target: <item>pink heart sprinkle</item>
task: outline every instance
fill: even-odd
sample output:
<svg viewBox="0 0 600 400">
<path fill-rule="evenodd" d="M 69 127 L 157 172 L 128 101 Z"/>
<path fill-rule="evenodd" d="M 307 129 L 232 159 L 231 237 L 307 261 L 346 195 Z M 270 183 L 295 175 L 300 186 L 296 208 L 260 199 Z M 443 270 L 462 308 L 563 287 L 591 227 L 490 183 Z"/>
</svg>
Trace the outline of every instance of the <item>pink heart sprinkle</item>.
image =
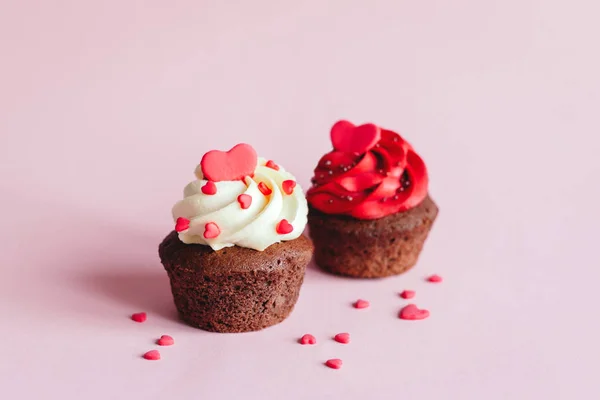
<svg viewBox="0 0 600 400">
<path fill-rule="evenodd" d="M 435 283 L 437 283 L 442 282 L 443 278 L 440 276 L 436 274 L 434 274 L 430 276 L 426 279 L 430 282 Z"/>
<path fill-rule="evenodd" d="M 147 352 L 143 355 L 143 357 L 144 359 L 149 360 L 160 360 L 161 358 L 160 352 L 157 350 L 152 350 Z"/>
<path fill-rule="evenodd" d="M 310 334 L 306 334 L 302 336 L 299 342 L 303 345 L 312 345 L 316 344 L 316 338 L 312 335 Z"/>
<path fill-rule="evenodd" d="M 359 299 L 354 303 L 354 307 L 358 309 L 361 309 L 368 308 L 370 305 L 369 301 L 361 299 Z"/>
<path fill-rule="evenodd" d="M 205 225 L 205 227 L 204 238 L 209 239 L 216 238 L 220 233 L 220 229 L 216 223 L 210 222 Z"/>
<path fill-rule="evenodd" d="M 400 297 L 401 297 L 405 299 L 411 299 L 415 296 L 416 292 L 412 290 L 404 290 L 404 291 L 400 293 Z"/>
<path fill-rule="evenodd" d="M 280 234 L 288 234 L 292 232 L 294 228 L 293 227 L 286 219 L 282 219 L 278 224 L 276 228 L 277 233 Z"/>
<path fill-rule="evenodd" d="M 290 195 L 292 194 L 294 189 L 296 185 L 296 182 L 293 180 L 286 180 L 282 182 L 282 189 L 285 194 Z"/>
<path fill-rule="evenodd" d="M 250 195 L 246 194 L 240 194 L 237 199 L 238 203 L 239 203 L 241 208 L 244 209 L 248 209 L 251 205 L 252 201 L 252 197 Z"/>
<path fill-rule="evenodd" d="M 217 188 L 214 182 L 210 181 L 208 181 L 201 189 L 202 193 L 206 194 L 207 195 L 215 195 L 217 192 Z"/>
<path fill-rule="evenodd" d="M 341 359 L 330 359 L 326 361 L 325 365 L 330 368 L 335 369 L 339 369 L 341 368 L 343 363 Z"/>
<path fill-rule="evenodd" d="M 186 230 L 189 228 L 190 222 L 188 219 L 181 217 L 179 217 L 178 219 L 177 217 L 175 229 L 177 232 L 181 232 Z"/>
<path fill-rule="evenodd" d="M 170 346 L 174 344 L 174 340 L 171 336 L 167 335 L 163 335 L 157 340 L 157 344 L 161 346 Z"/>
<path fill-rule="evenodd" d="M 340 333 L 335 335 L 334 340 L 340 343 L 344 344 L 348 344 L 350 341 L 350 334 L 348 333 Z"/>
<path fill-rule="evenodd" d="M 136 322 L 141 323 L 145 322 L 147 318 L 147 314 L 144 312 L 140 312 L 138 313 L 134 313 L 131 317 L 132 320 Z"/>
<path fill-rule="evenodd" d="M 275 170 L 277 171 L 281 168 L 272 160 L 268 160 L 265 165 L 267 167 Z"/>
<path fill-rule="evenodd" d="M 267 196 L 271 194 L 272 193 L 272 189 L 269 188 L 264 182 L 260 182 L 258 185 L 258 189 L 260 190 L 263 195 Z"/>
<path fill-rule="evenodd" d="M 399 319 L 410 320 L 420 320 L 428 318 L 430 314 L 428 310 L 423 309 L 419 309 L 415 304 L 409 304 L 401 309 L 399 315 Z"/>
</svg>

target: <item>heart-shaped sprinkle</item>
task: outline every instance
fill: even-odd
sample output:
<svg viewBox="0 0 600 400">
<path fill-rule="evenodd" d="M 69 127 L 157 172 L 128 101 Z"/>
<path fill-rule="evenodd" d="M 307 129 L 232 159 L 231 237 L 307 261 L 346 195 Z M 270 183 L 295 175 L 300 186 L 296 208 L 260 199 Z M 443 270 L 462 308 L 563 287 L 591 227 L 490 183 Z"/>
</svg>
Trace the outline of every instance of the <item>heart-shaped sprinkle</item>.
<svg viewBox="0 0 600 400">
<path fill-rule="evenodd" d="M 334 340 L 340 343 L 344 344 L 348 344 L 350 341 L 350 334 L 348 333 L 339 333 L 334 336 Z"/>
<path fill-rule="evenodd" d="M 357 126 L 348 121 L 343 120 L 338 122 L 331 128 L 331 138 L 333 146 L 336 150 L 349 153 L 357 153 L 362 154 L 374 147 L 377 142 L 381 139 L 381 131 L 379 127 L 371 123 Z"/>
<path fill-rule="evenodd" d="M 181 232 L 186 230 L 189 228 L 190 222 L 188 219 L 181 217 L 179 217 L 178 219 L 177 217 L 175 229 L 177 232 Z"/>
<path fill-rule="evenodd" d="M 294 189 L 296 185 L 296 182 L 293 180 L 286 180 L 282 182 L 282 189 L 285 194 L 290 195 L 292 194 Z"/>
<path fill-rule="evenodd" d="M 369 301 L 361 299 L 358 299 L 353 305 L 355 308 L 360 309 L 368 308 L 370 305 Z"/>
<path fill-rule="evenodd" d="M 309 334 L 304 334 L 299 341 L 300 344 L 305 345 L 312 345 L 316 344 L 316 339 L 313 335 Z"/>
<path fill-rule="evenodd" d="M 330 368 L 335 369 L 339 369 L 341 368 L 343 363 L 341 359 L 330 359 L 326 361 L 325 365 Z"/>
<path fill-rule="evenodd" d="M 428 281 L 434 283 L 438 283 L 443 281 L 443 278 L 435 273 L 427 278 Z"/>
<path fill-rule="evenodd" d="M 210 181 L 208 181 L 201 189 L 202 193 L 206 194 L 207 195 L 215 195 L 217 192 L 217 188 L 214 182 Z"/>
<path fill-rule="evenodd" d="M 271 194 L 272 193 L 272 189 L 269 188 L 264 182 L 260 182 L 258 185 L 258 189 L 260 190 L 263 195 L 267 196 Z"/>
<path fill-rule="evenodd" d="M 277 233 L 282 234 L 288 234 L 292 232 L 294 228 L 293 227 L 286 219 L 282 219 L 278 224 L 276 228 Z"/>
<path fill-rule="evenodd" d="M 159 351 L 157 350 L 152 350 L 147 352 L 143 355 L 144 360 L 145 359 L 148 360 L 160 360 L 161 356 Z"/>
<path fill-rule="evenodd" d="M 404 298 L 405 299 L 411 299 L 415 296 L 416 292 L 412 290 L 405 290 L 400 293 L 400 297 Z"/>
<path fill-rule="evenodd" d="M 136 322 L 141 323 L 145 322 L 147 318 L 147 314 L 144 312 L 140 312 L 138 313 L 134 313 L 131 317 L 132 320 Z"/>
<path fill-rule="evenodd" d="M 209 239 L 216 238 L 220 233 L 220 229 L 217 224 L 213 222 L 210 222 L 205 225 L 204 238 Z"/>
<path fill-rule="evenodd" d="M 268 160 L 265 165 L 267 167 L 273 169 L 277 171 L 279 171 L 280 167 L 273 161 L 272 160 Z"/>
<path fill-rule="evenodd" d="M 163 335 L 157 340 L 157 344 L 161 346 L 170 346 L 174 344 L 174 340 L 171 336 L 167 335 Z"/>
<path fill-rule="evenodd" d="M 251 205 L 252 201 L 252 197 L 250 195 L 246 194 L 240 194 L 237 199 L 237 200 L 240 205 L 242 209 L 248 209 Z"/>
<path fill-rule="evenodd" d="M 203 156 L 200 163 L 201 169 L 205 179 L 216 182 L 225 181 L 241 180 L 246 176 L 252 175 L 256 168 L 258 160 L 256 152 L 249 144 L 238 144 L 227 152 L 216 150 L 209 151 Z"/>
<path fill-rule="evenodd" d="M 399 317 L 400 319 L 409 320 L 421 320 L 429 317 L 430 314 L 428 310 L 423 309 L 419 309 L 416 305 L 412 304 L 408 304 L 408 305 L 404 307 L 400 310 Z"/>
</svg>

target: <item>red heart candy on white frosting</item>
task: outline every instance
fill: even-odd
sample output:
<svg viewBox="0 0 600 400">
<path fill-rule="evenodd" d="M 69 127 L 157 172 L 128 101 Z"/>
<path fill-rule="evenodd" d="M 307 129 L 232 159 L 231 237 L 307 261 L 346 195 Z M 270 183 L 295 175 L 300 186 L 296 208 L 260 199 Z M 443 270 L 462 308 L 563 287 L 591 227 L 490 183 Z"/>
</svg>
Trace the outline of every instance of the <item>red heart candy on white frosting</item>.
<svg viewBox="0 0 600 400">
<path fill-rule="evenodd" d="M 381 139 L 381 131 L 379 127 L 371 123 L 356 126 L 348 121 L 342 120 L 333 125 L 331 132 L 331 139 L 334 148 L 339 151 L 349 153 L 357 153 L 361 154 L 366 152 L 372 148 Z"/>
<path fill-rule="evenodd" d="M 204 238 L 208 239 L 212 239 L 217 237 L 220 233 L 220 229 L 216 223 L 210 222 L 205 225 Z"/>
<path fill-rule="evenodd" d="M 215 150 L 207 152 L 203 157 L 200 163 L 201 169 L 205 179 L 214 182 L 240 180 L 247 176 L 252 175 L 256 168 L 258 160 L 256 152 L 250 145 L 241 143 L 235 146 L 230 150 L 226 152 Z"/>
</svg>

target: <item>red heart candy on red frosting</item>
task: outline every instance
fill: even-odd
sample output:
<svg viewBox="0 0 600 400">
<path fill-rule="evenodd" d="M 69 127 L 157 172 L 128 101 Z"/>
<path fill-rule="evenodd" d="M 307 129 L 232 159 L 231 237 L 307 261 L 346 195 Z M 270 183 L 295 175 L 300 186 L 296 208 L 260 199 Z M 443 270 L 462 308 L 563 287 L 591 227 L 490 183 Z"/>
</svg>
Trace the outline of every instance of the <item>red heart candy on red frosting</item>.
<svg viewBox="0 0 600 400">
<path fill-rule="evenodd" d="M 343 120 L 338 122 L 331 128 L 331 138 L 333 146 L 336 150 L 344 152 L 361 154 L 366 152 L 372 148 L 381 139 L 381 131 L 379 127 L 371 123 L 356 126 L 348 121 Z"/>
<path fill-rule="evenodd" d="M 235 146 L 230 150 L 226 152 L 215 150 L 207 152 L 202 158 L 200 163 L 201 169 L 205 179 L 213 182 L 239 180 L 245 177 L 253 174 L 257 165 L 257 155 L 255 150 L 250 145 L 241 143 Z"/>
</svg>

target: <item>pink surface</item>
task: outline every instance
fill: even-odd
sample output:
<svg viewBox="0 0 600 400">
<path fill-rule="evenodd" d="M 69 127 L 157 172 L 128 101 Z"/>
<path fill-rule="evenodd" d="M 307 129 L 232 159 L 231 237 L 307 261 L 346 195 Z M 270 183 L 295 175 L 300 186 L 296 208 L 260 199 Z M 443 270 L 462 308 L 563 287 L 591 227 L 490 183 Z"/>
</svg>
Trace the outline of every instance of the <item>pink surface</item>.
<svg viewBox="0 0 600 400">
<path fill-rule="evenodd" d="M 598 109 L 600 102 L 597 2 L 540 0 L 376 1 L 212 1 L 3 2 L 0 6 L 0 211 L 1 215 L 0 288 L 0 398 L 5 399 L 503 399 L 592 399 L 600 397 L 597 374 L 600 352 L 598 237 L 599 208 Z M 329 147 L 328 129 L 337 118 L 374 122 L 404 133 L 429 165 L 432 193 L 442 210 L 417 268 L 402 276 L 379 281 L 342 280 L 310 267 L 295 313 L 282 324 L 259 333 L 221 335 L 191 329 L 176 320 L 166 276 L 157 258 L 157 243 L 174 226 L 168 214 L 205 150 L 227 149 L 243 139 L 296 174 L 305 189 L 316 161 Z M 401 321 L 396 315 L 407 302 L 397 295 L 404 289 L 416 290 L 415 304 L 432 312 L 424 321 Z M 162 349 L 160 362 L 140 358 L 162 334 L 172 335 L 177 344 Z M 317 337 L 317 346 L 300 346 L 296 340 L 308 331 Z M 344 346 L 330 339 L 338 332 L 350 332 L 353 342 Z M 333 357 L 343 359 L 342 370 L 328 369 L 322 364 Z M 130 313 L 148 311 L 148 320 L 141 324 L 129 320 Z M 369 309 L 357 310 L 351 305 L 358 297 L 371 301 Z M 437 272 L 445 282 L 433 285 L 423 279 Z"/>
</svg>

